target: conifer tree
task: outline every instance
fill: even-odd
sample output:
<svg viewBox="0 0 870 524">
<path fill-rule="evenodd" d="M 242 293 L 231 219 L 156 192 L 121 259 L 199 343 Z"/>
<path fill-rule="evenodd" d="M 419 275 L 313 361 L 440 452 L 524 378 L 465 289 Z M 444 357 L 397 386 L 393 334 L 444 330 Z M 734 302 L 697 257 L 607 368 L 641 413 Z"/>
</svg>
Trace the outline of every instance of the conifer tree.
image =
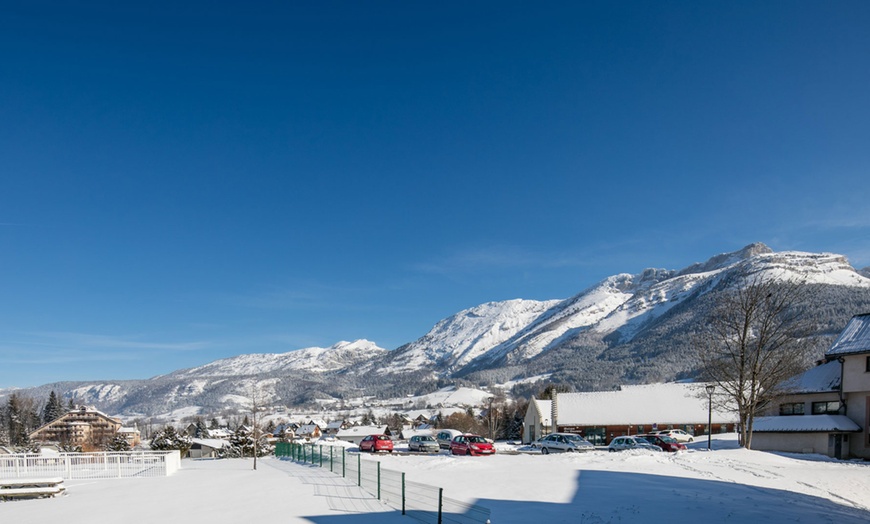
<svg viewBox="0 0 870 524">
<path fill-rule="evenodd" d="M 182 456 L 186 455 L 191 445 L 191 441 L 189 437 L 179 434 L 174 427 L 168 425 L 157 431 L 150 442 L 150 446 L 152 450 L 160 451 L 169 450 L 179 450 Z"/>
<path fill-rule="evenodd" d="M 128 441 L 124 436 L 116 434 L 112 439 L 106 446 L 106 451 L 131 451 L 131 447 Z"/>
<path fill-rule="evenodd" d="M 61 417 L 67 412 L 58 398 L 58 397 L 53 389 L 50 393 L 48 401 L 44 407 L 42 419 L 43 424 L 47 424 Z"/>
</svg>

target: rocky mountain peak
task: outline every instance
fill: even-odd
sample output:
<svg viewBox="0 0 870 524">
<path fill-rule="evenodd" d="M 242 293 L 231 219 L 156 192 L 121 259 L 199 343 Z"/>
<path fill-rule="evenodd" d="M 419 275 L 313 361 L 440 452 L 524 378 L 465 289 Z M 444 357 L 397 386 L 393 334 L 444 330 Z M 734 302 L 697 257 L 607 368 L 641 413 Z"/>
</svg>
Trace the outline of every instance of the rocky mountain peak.
<svg viewBox="0 0 870 524">
<path fill-rule="evenodd" d="M 738 251 L 719 254 L 712 257 L 705 262 L 691 265 L 678 272 L 678 275 L 685 275 L 697 273 L 703 273 L 718 270 L 749 259 L 758 255 L 773 253 L 773 250 L 763 243 L 757 242 L 748 245 Z"/>
</svg>

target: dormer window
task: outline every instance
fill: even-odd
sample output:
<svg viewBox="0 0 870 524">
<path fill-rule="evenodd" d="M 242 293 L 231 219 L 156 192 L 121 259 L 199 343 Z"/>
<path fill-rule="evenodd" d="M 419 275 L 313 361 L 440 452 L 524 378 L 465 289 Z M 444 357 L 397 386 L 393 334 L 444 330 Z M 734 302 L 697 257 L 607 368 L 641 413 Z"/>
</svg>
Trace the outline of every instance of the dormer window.
<svg viewBox="0 0 870 524">
<path fill-rule="evenodd" d="M 866 358 L 866 362 L 865 371 L 870 372 L 870 356 L 867 356 Z"/>
</svg>

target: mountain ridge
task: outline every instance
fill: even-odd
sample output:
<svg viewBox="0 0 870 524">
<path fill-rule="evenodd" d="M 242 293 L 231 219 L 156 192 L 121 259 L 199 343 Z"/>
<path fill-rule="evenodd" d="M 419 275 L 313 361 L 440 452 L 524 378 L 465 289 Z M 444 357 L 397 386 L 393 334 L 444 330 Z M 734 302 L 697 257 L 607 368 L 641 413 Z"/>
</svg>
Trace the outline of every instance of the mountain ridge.
<svg viewBox="0 0 870 524">
<path fill-rule="evenodd" d="M 851 315 L 870 310 L 870 280 L 865 269 L 857 272 L 842 255 L 793 251 L 777 252 L 758 242 L 731 253 L 722 253 L 679 270 L 648 268 L 635 275 L 624 273 L 611 276 L 565 299 L 539 300 L 517 299 L 486 303 L 466 309 L 439 321 L 419 339 L 389 351 L 367 340 L 339 342 L 328 348 L 307 348 L 276 354 L 242 354 L 144 380 L 64 382 L 29 389 L 46 393 L 55 388 L 64 396 L 124 415 L 147 415 L 180 409 L 219 410 L 241 406 L 254 386 L 267 392 L 268 401 L 287 405 L 310 403 L 317 399 L 341 399 L 361 393 L 394 396 L 412 393 L 426 393 L 449 383 L 483 386 L 513 381 L 534 389 L 535 385 L 523 379 L 540 375 L 578 389 L 608 388 L 620 384 L 690 378 L 696 371 L 685 354 L 692 337 L 719 294 L 735 275 L 760 275 L 766 278 L 797 281 L 814 288 L 812 302 L 801 306 L 819 317 L 818 345 L 837 332 Z"/>
</svg>

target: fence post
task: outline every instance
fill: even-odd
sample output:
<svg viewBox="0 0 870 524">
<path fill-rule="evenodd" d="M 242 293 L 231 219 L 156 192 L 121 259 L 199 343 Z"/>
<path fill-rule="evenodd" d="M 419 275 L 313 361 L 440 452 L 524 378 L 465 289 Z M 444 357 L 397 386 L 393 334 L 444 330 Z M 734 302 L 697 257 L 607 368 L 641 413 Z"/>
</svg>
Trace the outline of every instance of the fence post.
<svg viewBox="0 0 870 524">
<path fill-rule="evenodd" d="M 323 447 L 321 444 L 319 447 L 319 465 L 322 469 L 323 465 Z"/>
<path fill-rule="evenodd" d="M 357 465 L 358 473 L 358 486 L 361 486 L 361 454 L 357 454 L 358 462 L 358 467 Z"/>
<path fill-rule="evenodd" d="M 442 521 L 442 517 L 443 495 L 443 488 L 439 488 L 438 501 L 438 503 L 437 524 L 443 524 Z"/>
<path fill-rule="evenodd" d="M 381 464 L 379 460 L 377 463 L 377 499 L 380 500 L 381 498 Z"/>
<path fill-rule="evenodd" d="M 406 513 L 406 495 L 405 476 L 405 472 L 401 472 L 401 508 L 403 517 Z"/>
<path fill-rule="evenodd" d="M 330 446 L 330 473 L 334 472 L 333 468 L 334 462 L 334 456 L 333 458 L 334 452 L 334 446 Z"/>
<path fill-rule="evenodd" d="M 346 476 L 346 448 L 342 447 L 342 477 L 345 478 Z"/>
</svg>

